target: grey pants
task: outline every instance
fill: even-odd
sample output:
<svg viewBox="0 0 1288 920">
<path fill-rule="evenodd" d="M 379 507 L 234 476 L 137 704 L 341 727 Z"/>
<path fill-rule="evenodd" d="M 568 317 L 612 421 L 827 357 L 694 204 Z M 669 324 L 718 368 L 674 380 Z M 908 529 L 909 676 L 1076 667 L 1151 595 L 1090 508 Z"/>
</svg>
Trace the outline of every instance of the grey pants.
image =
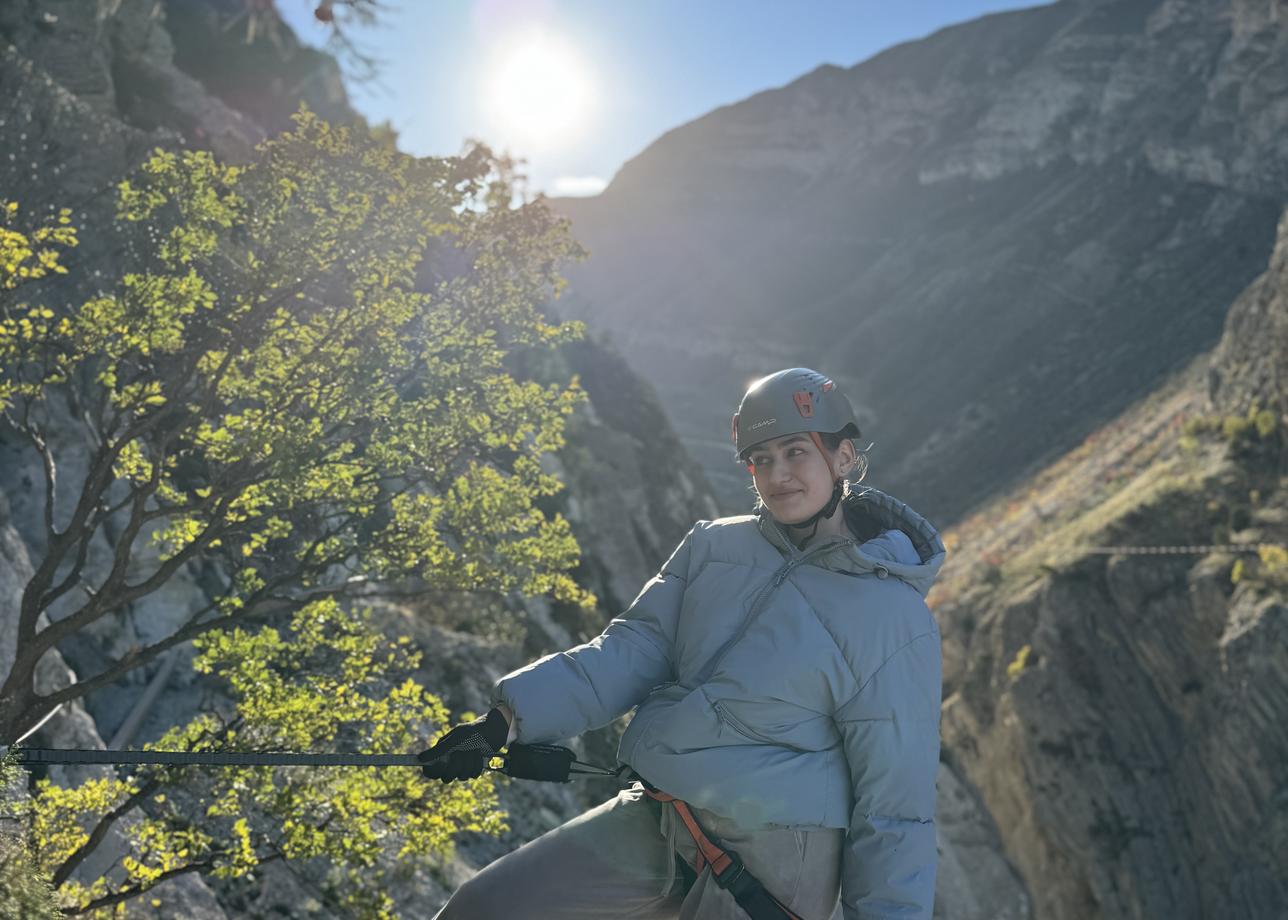
<svg viewBox="0 0 1288 920">
<path fill-rule="evenodd" d="M 745 920 L 746 916 L 729 893 L 718 887 L 706 867 L 686 893 L 674 867 L 675 852 L 692 866 L 697 848 L 672 808 L 649 799 L 638 784 L 609 801 L 581 815 L 490 864 L 461 886 L 439 913 L 438 920 L 546 920 L 630 918 L 641 920 Z M 746 831 L 709 811 L 693 809 L 707 833 L 738 853 L 747 867 L 773 895 L 804 920 L 829 920 L 837 906 L 844 830 L 775 828 Z"/>
</svg>

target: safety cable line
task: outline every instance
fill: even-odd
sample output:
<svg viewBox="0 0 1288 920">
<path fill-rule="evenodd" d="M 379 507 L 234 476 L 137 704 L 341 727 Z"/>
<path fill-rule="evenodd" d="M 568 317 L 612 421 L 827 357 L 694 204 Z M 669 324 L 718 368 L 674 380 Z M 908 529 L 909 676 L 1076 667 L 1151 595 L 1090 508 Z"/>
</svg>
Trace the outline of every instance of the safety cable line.
<svg viewBox="0 0 1288 920">
<path fill-rule="evenodd" d="M 415 755 L 272 752 L 192 752 L 14 748 L 13 753 L 18 764 L 134 764 L 228 766 L 350 766 L 371 767 L 402 766 L 423 767 Z"/>
<path fill-rule="evenodd" d="M 308 753 L 288 752 L 221 752 L 129 751 L 89 749 L 53 749 L 12 747 L 12 752 L 17 763 L 26 765 L 41 764 L 90 764 L 111 765 L 128 764 L 210 766 L 345 766 L 371 767 L 404 766 L 420 768 L 426 765 L 414 755 Z M 613 769 L 573 759 L 569 771 L 571 775 L 621 777 L 624 767 Z M 492 771 L 506 772 L 504 767 L 499 769 L 488 766 Z M 507 755 L 497 755 L 508 761 Z"/>
<path fill-rule="evenodd" d="M 1091 554 L 1115 555 L 1120 554 L 1133 554 L 1154 555 L 1158 554 L 1201 555 L 1219 552 L 1238 554 L 1245 553 L 1256 553 L 1265 548 L 1285 548 L 1284 544 L 1274 543 L 1249 544 L 1150 546 L 1089 546 L 1067 545 L 1059 548 L 1074 550 Z"/>
</svg>

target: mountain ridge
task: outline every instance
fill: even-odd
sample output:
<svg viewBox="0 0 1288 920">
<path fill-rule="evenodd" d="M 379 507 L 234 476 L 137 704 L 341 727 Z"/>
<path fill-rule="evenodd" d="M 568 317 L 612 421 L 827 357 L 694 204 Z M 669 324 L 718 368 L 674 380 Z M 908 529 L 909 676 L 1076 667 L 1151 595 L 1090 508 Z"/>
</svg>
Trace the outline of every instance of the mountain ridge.
<svg viewBox="0 0 1288 920">
<path fill-rule="evenodd" d="M 1246 11 L 1247 4 L 1121 0 L 1113 3 L 1060 3 L 987 16 L 896 47 L 845 70 L 822 69 L 669 132 L 625 165 L 600 197 L 555 200 L 592 256 L 572 271 L 567 310 L 610 338 L 657 388 L 683 438 L 712 478 L 728 511 L 742 511 L 745 491 L 722 440 L 732 408 L 748 380 L 783 366 L 816 364 L 847 387 L 880 450 L 872 468 L 881 485 L 946 524 L 1006 485 L 1013 470 L 1054 458 L 1217 341 L 1227 305 L 1264 268 L 1288 186 L 1288 143 L 1274 127 L 1288 101 L 1288 25 Z"/>
</svg>

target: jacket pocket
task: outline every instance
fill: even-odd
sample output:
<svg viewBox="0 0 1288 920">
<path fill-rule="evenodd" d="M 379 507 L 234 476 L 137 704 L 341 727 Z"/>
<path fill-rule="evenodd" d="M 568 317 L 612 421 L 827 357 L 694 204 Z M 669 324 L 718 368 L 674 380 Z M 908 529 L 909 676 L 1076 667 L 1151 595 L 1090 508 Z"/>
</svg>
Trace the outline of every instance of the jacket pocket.
<svg viewBox="0 0 1288 920">
<path fill-rule="evenodd" d="M 736 733 L 751 741 L 759 743 L 790 747 L 782 742 L 768 737 L 752 729 L 734 716 L 725 707 L 723 701 L 716 700 L 711 703 L 719 721 Z"/>
</svg>

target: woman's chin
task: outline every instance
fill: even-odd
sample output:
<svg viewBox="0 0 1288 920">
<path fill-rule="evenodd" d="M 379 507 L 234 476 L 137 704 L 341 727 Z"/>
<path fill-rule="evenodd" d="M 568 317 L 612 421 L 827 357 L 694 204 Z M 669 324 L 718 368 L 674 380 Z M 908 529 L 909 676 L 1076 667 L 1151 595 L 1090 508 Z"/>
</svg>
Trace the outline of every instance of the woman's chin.
<svg viewBox="0 0 1288 920">
<path fill-rule="evenodd" d="M 800 526 L 809 520 L 818 509 L 811 511 L 803 511 L 793 508 L 784 508 L 776 509 L 771 505 L 767 505 L 768 509 L 773 517 L 779 524 L 790 527 Z"/>
</svg>

